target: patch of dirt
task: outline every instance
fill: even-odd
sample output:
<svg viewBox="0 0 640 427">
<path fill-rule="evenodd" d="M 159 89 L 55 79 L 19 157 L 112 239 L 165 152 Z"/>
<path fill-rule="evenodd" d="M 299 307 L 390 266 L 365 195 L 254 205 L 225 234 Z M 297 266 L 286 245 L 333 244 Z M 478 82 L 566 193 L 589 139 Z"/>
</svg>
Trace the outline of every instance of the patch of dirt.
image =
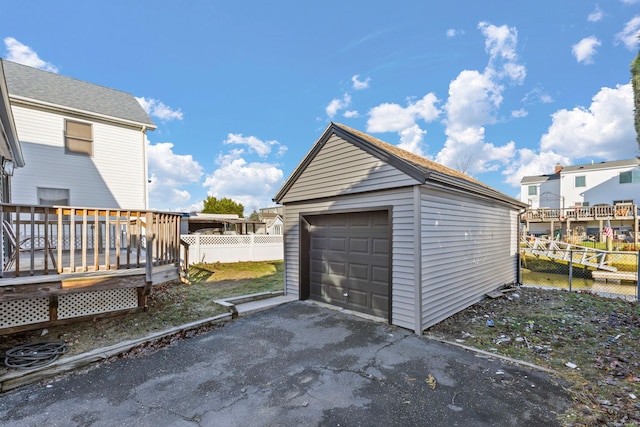
<svg viewBox="0 0 640 427">
<path fill-rule="evenodd" d="M 640 426 L 640 304 L 626 300 L 606 298 L 591 294 L 521 287 L 497 299 L 487 298 L 427 330 L 426 334 L 504 355 L 554 369 L 558 375 L 572 384 L 569 388 L 575 406 L 561 418 L 566 425 Z"/>
</svg>

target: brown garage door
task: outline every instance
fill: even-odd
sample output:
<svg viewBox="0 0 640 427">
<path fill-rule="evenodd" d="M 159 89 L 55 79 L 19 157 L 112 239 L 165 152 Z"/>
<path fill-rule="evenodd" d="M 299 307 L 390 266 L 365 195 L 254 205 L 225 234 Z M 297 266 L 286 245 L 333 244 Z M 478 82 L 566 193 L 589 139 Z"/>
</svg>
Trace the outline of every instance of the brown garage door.
<svg viewBox="0 0 640 427">
<path fill-rule="evenodd" d="M 388 318 L 390 297 L 389 284 L 390 242 L 388 220 L 388 211 L 378 211 L 307 216 L 309 224 L 309 296 L 316 300 L 381 317 Z"/>
</svg>

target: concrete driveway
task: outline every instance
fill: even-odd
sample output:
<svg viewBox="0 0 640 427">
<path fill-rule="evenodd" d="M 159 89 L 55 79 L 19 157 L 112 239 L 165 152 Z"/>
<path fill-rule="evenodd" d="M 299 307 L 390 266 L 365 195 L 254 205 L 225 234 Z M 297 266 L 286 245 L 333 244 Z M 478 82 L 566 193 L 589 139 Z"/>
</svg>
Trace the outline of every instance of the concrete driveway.
<svg viewBox="0 0 640 427">
<path fill-rule="evenodd" d="M 0 423 L 4 426 L 312 426 L 523 426 L 558 425 L 554 416 L 569 404 L 569 398 L 562 388 L 546 375 L 417 336 L 409 331 L 381 324 L 306 302 L 294 302 L 238 319 L 215 331 L 175 343 L 151 355 L 132 359 L 123 359 L 46 383 L 31 385 L 0 396 Z"/>
</svg>

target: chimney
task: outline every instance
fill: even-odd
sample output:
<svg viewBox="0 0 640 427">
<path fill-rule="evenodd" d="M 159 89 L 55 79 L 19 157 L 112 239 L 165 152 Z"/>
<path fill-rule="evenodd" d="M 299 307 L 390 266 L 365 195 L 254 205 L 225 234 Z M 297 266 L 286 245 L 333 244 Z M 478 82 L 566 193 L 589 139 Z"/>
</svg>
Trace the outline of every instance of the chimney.
<svg viewBox="0 0 640 427">
<path fill-rule="evenodd" d="M 556 164 L 554 173 L 557 174 L 558 174 L 562 171 L 563 167 L 560 163 Z"/>
</svg>

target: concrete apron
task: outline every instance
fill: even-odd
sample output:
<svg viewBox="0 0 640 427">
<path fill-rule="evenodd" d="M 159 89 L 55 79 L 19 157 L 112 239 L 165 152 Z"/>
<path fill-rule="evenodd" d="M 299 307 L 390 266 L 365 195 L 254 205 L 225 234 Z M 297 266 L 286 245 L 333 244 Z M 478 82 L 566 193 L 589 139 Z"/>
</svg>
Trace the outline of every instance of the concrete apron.
<svg viewBox="0 0 640 427">
<path fill-rule="evenodd" d="M 221 328 L 194 338 L 177 342 L 151 355 L 132 359 L 119 359 L 88 371 L 49 382 L 30 385 L 0 396 L 0 423 L 5 426 L 34 425 L 154 426 L 163 425 L 241 426 L 338 425 L 523 426 L 558 425 L 555 415 L 569 405 L 570 399 L 561 386 L 545 373 L 415 335 L 411 332 L 305 302 L 296 301 L 239 318 Z"/>
</svg>

